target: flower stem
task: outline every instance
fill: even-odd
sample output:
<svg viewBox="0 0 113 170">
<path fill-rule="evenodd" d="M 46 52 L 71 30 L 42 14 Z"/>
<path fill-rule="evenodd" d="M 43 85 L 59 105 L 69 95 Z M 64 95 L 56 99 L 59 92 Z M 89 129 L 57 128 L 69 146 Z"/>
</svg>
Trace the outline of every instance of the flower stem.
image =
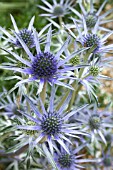
<svg viewBox="0 0 113 170">
<path fill-rule="evenodd" d="M 59 19 L 59 23 L 62 29 L 62 26 L 63 20 L 61 16 L 57 19 Z"/>
<path fill-rule="evenodd" d="M 56 110 L 59 110 L 63 103 L 64 103 L 70 92 L 69 88 L 66 93 L 63 97 L 59 103 L 56 108 Z"/>
<path fill-rule="evenodd" d="M 72 95 L 72 97 L 71 99 L 69 105 L 67 109 L 69 111 L 70 111 L 75 100 L 77 98 L 78 95 L 78 93 L 80 90 L 82 86 L 82 84 L 79 85 L 78 84 L 77 82 L 74 82 L 73 85 L 72 85 L 74 89 L 76 88 L 75 92 L 74 90 Z M 77 85 L 79 86 L 77 87 Z M 76 87 L 77 87 L 77 88 Z"/>
<path fill-rule="evenodd" d="M 67 110 L 70 111 L 73 104 L 78 95 L 79 92 L 82 86 L 82 84 L 79 85 L 78 82 L 74 81 L 72 84 L 72 87 L 76 90 L 74 91 L 73 92 L 72 97 L 68 107 Z M 68 90 L 65 95 L 62 99 L 60 103 L 57 105 L 56 109 L 59 110 L 62 105 L 69 94 L 70 90 Z M 93 51 L 92 50 L 92 47 L 86 55 L 84 59 L 84 61 L 86 64 L 89 56 L 89 52 Z M 81 78 L 84 71 L 84 68 L 81 68 L 79 74 L 79 78 Z"/>
<path fill-rule="evenodd" d="M 41 93 L 40 92 L 40 97 L 44 105 L 45 102 L 46 94 L 46 92 L 47 82 L 45 82 Z"/>
</svg>

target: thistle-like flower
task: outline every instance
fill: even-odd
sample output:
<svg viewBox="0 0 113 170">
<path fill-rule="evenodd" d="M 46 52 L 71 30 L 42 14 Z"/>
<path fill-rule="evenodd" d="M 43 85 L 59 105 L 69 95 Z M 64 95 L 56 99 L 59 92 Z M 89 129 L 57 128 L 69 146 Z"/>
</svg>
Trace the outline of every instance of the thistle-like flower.
<svg viewBox="0 0 113 170">
<path fill-rule="evenodd" d="M 33 55 L 30 51 L 29 49 L 22 39 L 15 33 L 15 35 L 18 40 L 21 44 L 25 51 L 28 56 L 28 60 L 25 59 L 13 52 L 8 50 L 2 49 L 4 50 L 11 54 L 11 55 L 15 57 L 16 61 L 21 62 L 23 66 L 21 69 L 19 65 L 18 67 L 18 62 L 15 68 L 15 61 L 13 66 L 9 64 L 7 65 L 9 66 L 0 66 L 0 68 L 14 71 L 23 73 L 29 76 L 27 79 L 22 80 L 16 84 L 17 88 L 20 84 L 24 83 L 33 82 L 31 81 L 39 80 L 39 86 L 38 93 L 42 91 L 43 86 L 45 82 L 49 82 L 51 84 L 56 84 L 62 86 L 64 86 L 68 88 L 73 89 L 71 86 L 64 83 L 59 80 L 61 80 L 69 78 L 70 79 L 75 79 L 72 77 L 68 76 L 68 74 L 66 74 L 72 70 L 76 70 L 75 69 L 83 66 L 77 65 L 79 66 L 73 66 L 65 64 L 73 57 L 73 56 L 78 54 L 82 52 L 80 51 L 84 51 L 84 49 L 79 50 L 73 53 L 69 56 L 62 60 L 60 57 L 64 50 L 68 47 L 69 39 L 69 37 L 62 46 L 60 50 L 58 51 L 56 55 L 54 55 L 50 50 L 50 46 L 52 33 L 51 26 L 48 32 L 46 43 L 44 52 L 43 50 L 42 52 L 40 46 L 39 42 L 39 38 L 37 35 L 36 31 L 34 29 L 34 39 L 36 47 L 36 50 L 37 54 Z"/>
<path fill-rule="evenodd" d="M 101 44 L 100 37 L 99 39 L 98 35 L 94 34 L 88 34 L 84 36 L 83 35 L 82 45 L 85 47 L 90 47 L 95 46 L 97 47 L 93 50 L 98 51 L 99 47 L 100 49 Z"/>
<path fill-rule="evenodd" d="M 105 70 L 103 69 L 107 67 L 105 66 L 109 67 L 111 66 L 112 58 L 113 57 L 108 58 L 110 57 L 107 58 L 103 56 L 101 56 L 102 54 L 99 55 L 99 56 L 95 54 L 91 54 L 90 57 L 89 61 L 91 59 L 89 67 L 86 67 L 83 72 L 80 82 L 86 89 L 90 97 L 91 97 L 91 94 L 96 97 L 94 90 L 94 85 L 95 87 L 101 85 L 101 81 L 99 80 L 109 80 L 109 81 L 113 80 L 113 78 L 105 75 L 103 73 L 102 75 L 102 70 Z"/>
<path fill-rule="evenodd" d="M 109 10 L 101 15 L 100 15 L 102 10 L 107 2 L 107 0 L 105 0 L 98 10 L 97 12 L 95 8 L 94 7 L 93 2 L 94 1 L 90 0 L 90 10 L 88 11 L 86 11 L 84 7 L 80 1 L 78 1 L 79 3 L 80 9 L 81 7 L 82 14 L 80 13 L 75 9 L 71 7 L 70 6 L 70 10 L 79 18 L 75 20 L 77 21 L 77 22 L 82 29 L 83 25 L 83 17 L 84 19 L 86 22 L 86 23 L 88 30 L 91 30 L 96 26 L 98 30 L 101 30 L 109 32 L 110 30 L 106 28 L 105 29 L 102 25 L 106 23 L 112 22 L 113 20 L 111 19 L 112 20 L 108 20 L 106 17 L 113 12 L 113 8 Z"/>
<path fill-rule="evenodd" d="M 38 133 L 38 137 L 37 138 L 33 143 L 34 147 L 38 142 L 43 141 L 43 142 L 47 141 L 51 152 L 52 154 L 54 151 L 54 142 L 57 141 L 64 149 L 68 154 L 69 152 L 69 151 L 64 141 L 71 143 L 70 139 L 67 138 L 70 137 L 68 136 L 77 137 L 77 135 L 87 135 L 87 136 L 89 135 L 83 132 L 85 131 L 79 131 L 78 127 L 75 126 L 75 124 L 68 124 L 68 119 L 77 112 L 87 106 L 88 105 L 85 105 L 79 108 L 68 113 L 66 112 L 65 114 L 64 109 L 66 108 L 67 104 L 70 100 L 72 92 L 71 94 L 71 91 L 69 95 L 66 99 L 64 103 L 59 110 L 56 110 L 55 111 L 53 102 L 54 102 L 55 91 L 54 86 L 52 88 L 50 100 L 50 104 L 47 110 L 45 108 L 40 98 L 40 101 L 41 107 L 43 114 L 41 114 L 37 108 L 30 99 L 26 96 L 26 99 L 30 105 L 31 108 L 34 115 L 36 116 L 32 116 L 21 111 L 19 112 L 23 115 L 28 119 L 36 124 L 31 126 L 27 125 L 20 125 L 16 127 L 19 129 L 32 130 L 37 132 Z M 66 137 L 67 135 L 68 137 Z"/>
<path fill-rule="evenodd" d="M 98 80 L 101 79 L 111 80 L 113 79 L 109 77 L 102 74 L 101 73 L 102 71 L 106 66 L 109 67 L 111 66 L 112 58 L 113 57 L 108 58 L 104 58 L 104 56 L 100 56 L 103 54 L 98 55 L 94 54 L 92 54 L 91 53 L 90 58 L 92 58 L 92 62 L 91 60 L 90 63 L 89 67 L 84 69 L 84 75 L 83 75 L 85 78 L 87 80 L 91 78 L 92 79 Z"/>
<path fill-rule="evenodd" d="M 25 28 L 21 30 L 18 29 L 16 22 L 12 15 L 9 16 L 11 16 L 12 24 L 13 22 L 14 31 L 24 42 L 29 48 L 31 48 L 35 46 L 34 37 L 32 29 L 35 17 L 32 17 L 32 19 L 30 21 L 28 28 Z M 22 47 L 20 42 L 19 41 L 15 36 L 15 35 L 8 34 L 10 33 L 8 32 L 3 28 L 1 26 L 0 29 L 8 38 L 7 42 L 8 41 L 17 46 L 18 47 Z M 3 37 L 3 38 L 7 39 L 4 37 Z"/>
<path fill-rule="evenodd" d="M 39 5 L 37 6 L 40 8 L 46 11 L 47 12 L 49 13 L 45 14 L 41 14 L 40 16 L 45 16 L 53 18 L 56 18 L 61 16 L 62 17 L 69 13 L 69 8 L 73 3 L 75 1 L 71 0 L 70 1 L 68 0 L 60 0 L 60 2 L 56 2 L 59 0 L 52 0 L 52 3 L 54 4 L 51 4 L 45 0 L 42 0 L 42 1 L 46 6 L 46 7 Z"/>
<path fill-rule="evenodd" d="M 77 23 L 76 19 L 72 18 L 73 21 L 76 29 L 77 29 L 78 33 L 78 36 L 77 36 L 66 26 L 65 26 L 70 33 L 73 38 L 76 39 L 76 42 L 80 42 L 83 47 L 87 47 L 92 48 L 90 47 L 94 48 L 93 47 L 95 48 L 90 52 L 96 53 L 100 53 L 107 52 L 111 50 L 112 50 L 113 46 L 113 45 L 106 45 L 105 47 L 104 43 L 105 44 L 108 37 L 113 34 L 113 32 L 111 31 L 106 34 L 102 35 L 104 36 L 99 36 L 97 31 L 97 27 L 95 26 L 93 30 L 92 29 L 91 33 L 88 32 L 88 28 L 87 27 L 86 22 L 83 18 L 83 21 L 84 25 L 83 26 L 84 30 L 82 32 L 80 29 L 79 25 Z"/>
<path fill-rule="evenodd" d="M 78 55 L 74 56 L 70 61 L 70 62 L 73 66 L 76 65 L 80 64 L 80 56 Z"/>
<path fill-rule="evenodd" d="M 8 94 L 8 91 L 4 88 L 3 87 L 3 91 L 0 95 L 0 111 L 1 109 L 5 110 L 1 112 L 2 115 L 6 115 L 10 117 L 15 117 L 17 115 L 21 115 L 18 110 L 18 109 L 23 110 L 24 110 L 25 102 L 21 100 L 23 99 L 20 97 L 17 98 L 14 92 L 12 95 L 12 96 Z"/>
<path fill-rule="evenodd" d="M 95 137 L 96 134 L 98 134 L 101 138 L 104 143 L 107 144 L 107 142 L 104 135 L 105 135 L 106 131 L 106 128 L 113 128 L 112 122 L 111 117 L 112 119 L 112 116 L 108 116 L 104 117 L 103 114 L 102 110 L 101 112 L 98 112 L 96 104 L 95 103 L 93 110 L 89 109 L 88 108 L 83 111 L 84 112 L 79 112 L 78 119 L 76 115 L 75 120 L 78 120 L 79 121 L 78 124 L 80 123 L 80 124 L 82 123 L 85 128 L 86 131 L 90 131 L 91 136 L 92 140 L 93 141 Z"/>
<path fill-rule="evenodd" d="M 91 100 L 93 96 L 96 100 L 98 100 L 95 92 L 95 87 L 97 87 L 98 88 L 101 84 L 101 80 L 105 80 L 112 81 L 113 79 L 112 77 L 107 76 L 103 74 L 103 70 L 105 70 L 107 66 L 108 67 L 112 67 L 112 62 L 113 58 L 112 56 L 110 57 L 106 57 L 106 55 L 102 53 L 98 54 L 93 54 L 93 53 L 89 55 L 87 60 L 86 62 L 90 64 L 88 65 L 82 69 L 82 75 L 80 69 L 76 70 L 75 74 L 73 75 L 76 75 L 76 78 L 81 85 L 85 87 L 85 92 L 86 90 L 90 100 Z M 81 64 L 85 61 L 82 59 L 84 56 L 84 54 L 79 57 L 80 63 Z M 73 61 L 74 60 L 74 56 L 71 60 Z M 70 62 L 74 65 L 74 61 L 73 64 L 70 60 Z M 76 55 L 75 58 L 76 60 Z"/>
<path fill-rule="evenodd" d="M 84 155 L 78 155 L 79 151 L 81 151 L 86 145 L 87 147 L 87 143 L 83 143 L 85 144 L 82 144 L 76 148 L 74 148 L 74 146 L 69 147 L 70 149 L 70 154 L 69 154 L 61 147 L 60 151 L 59 151 L 55 154 L 54 159 L 56 163 L 58 168 L 60 169 L 58 170 L 80 170 L 77 168 L 85 168 L 81 165 L 80 164 L 80 163 L 93 162 L 95 161 L 92 159 L 82 159 L 80 158 Z"/>
</svg>

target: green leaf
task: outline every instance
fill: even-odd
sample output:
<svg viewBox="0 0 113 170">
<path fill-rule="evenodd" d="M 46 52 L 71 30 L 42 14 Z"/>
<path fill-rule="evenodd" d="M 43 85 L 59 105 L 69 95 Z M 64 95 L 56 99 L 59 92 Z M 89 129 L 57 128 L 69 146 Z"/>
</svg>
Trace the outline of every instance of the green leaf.
<svg viewBox="0 0 113 170">
<path fill-rule="evenodd" d="M 9 3 L 0 2 L 0 10 L 4 10 L 11 9 L 18 8 L 22 7 L 26 5 L 26 3 L 21 3 L 23 2 L 19 3 L 20 2 L 12 3 L 11 2 Z"/>
</svg>

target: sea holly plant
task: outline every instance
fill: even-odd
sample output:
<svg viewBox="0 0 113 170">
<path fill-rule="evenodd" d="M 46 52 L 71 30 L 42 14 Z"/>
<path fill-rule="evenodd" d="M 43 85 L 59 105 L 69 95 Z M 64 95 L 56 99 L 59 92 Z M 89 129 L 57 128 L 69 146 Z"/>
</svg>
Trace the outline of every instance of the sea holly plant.
<svg viewBox="0 0 113 170">
<path fill-rule="evenodd" d="M 80 111 L 78 115 L 73 117 L 75 117 L 75 120 L 78 120 L 78 125 L 79 123 L 81 124 L 82 122 L 84 127 L 85 125 L 85 130 L 87 131 L 91 131 L 88 133 L 91 133 L 91 140 L 93 141 L 95 137 L 95 135 L 99 135 L 104 143 L 107 144 L 107 142 L 103 134 L 106 133 L 107 128 L 111 127 L 109 128 L 112 128 L 113 127 L 112 124 L 111 117 L 113 116 L 106 117 L 102 116 L 104 115 L 104 111 L 102 112 L 98 112 L 96 106 L 95 104 L 94 107 L 92 110 L 88 109 L 88 106 L 86 110 L 85 108 L 83 112 Z M 80 118 L 83 117 L 83 119 Z"/>
<path fill-rule="evenodd" d="M 72 0 L 71 1 L 67 0 L 62 0 L 58 2 L 57 0 L 52 0 L 52 3 L 47 2 L 46 0 L 42 0 L 44 6 L 40 5 L 37 5 L 37 6 L 47 12 L 47 14 L 41 14 L 41 16 L 45 16 L 53 18 L 62 17 L 63 17 L 67 14 L 68 14 L 70 10 L 70 9 L 68 8 L 72 6 L 74 1 Z"/>
<path fill-rule="evenodd" d="M 98 27 L 98 31 L 99 30 L 103 31 L 102 30 L 109 32 L 110 30 L 102 26 L 102 25 L 107 23 L 112 22 L 112 17 L 111 19 L 107 19 L 108 16 L 113 12 L 113 8 L 102 14 L 101 13 L 104 7 L 108 0 L 105 0 L 99 8 L 98 10 L 96 9 L 95 8 L 93 2 L 93 0 L 90 0 L 89 9 L 85 9 L 85 8 L 82 3 L 82 1 L 78 1 L 79 7 L 80 5 L 81 12 L 78 12 L 75 8 L 71 7 L 69 7 L 72 12 L 74 13 L 76 20 L 78 24 L 82 29 L 83 25 L 83 18 L 86 22 L 86 23 L 88 30 L 90 30 L 94 29 L 95 26 Z"/>
<path fill-rule="evenodd" d="M 106 19 L 112 13 L 113 8 L 104 13 L 105 4 L 107 4 L 107 0 L 96 10 L 95 3 L 91 0 L 87 5 L 88 9 L 84 6 L 84 2 L 80 1 L 78 3 L 72 0 L 54 0 L 50 1 L 42 0 L 41 3 L 33 4 L 41 10 L 40 17 L 46 18 L 50 22 L 40 30 L 38 27 L 34 27 L 36 21 L 35 16 L 32 16 L 27 28 L 18 28 L 14 15 L 10 15 L 14 30 L 5 30 L 5 26 L 0 26 L 1 38 L 0 49 L 4 52 L 3 58 L 6 62 L 0 62 L 0 69 L 4 72 L 9 71 L 10 76 L 4 77 L 4 81 L 10 82 L 15 80 L 15 85 L 10 89 L 7 87 L 2 87 L 2 92 L 0 92 L 0 149 L 1 163 L 7 162 L 4 169 L 12 170 L 13 167 L 16 170 L 30 169 L 47 170 L 79 170 L 83 168 L 88 169 L 96 169 L 112 167 L 112 159 L 113 155 L 112 150 L 113 144 L 112 140 L 113 134 L 113 124 L 112 101 L 108 101 L 108 106 L 101 107 L 101 88 L 103 88 L 105 80 L 112 82 L 113 78 L 104 74 L 104 69 L 112 67 L 113 55 L 112 57 L 113 44 L 108 44 L 109 38 L 113 33 L 113 31 L 106 28 L 104 24 L 112 22 L 112 19 Z M 4 42 L 4 40 L 9 45 L 5 47 Z M 97 91 L 100 91 L 99 95 Z"/>
<path fill-rule="evenodd" d="M 23 40 L 31 49 L 34 45 L 34 39 L 33 35 L 32 28 L 34 21 L 35 17 L 32 17 L 32 18 L 29 24 L 28 28 L 25 28 L 21 30 L 18 29 L 16 22 L 12 15 L 9 16 L 11 16 L 11 20 L 13 24 L 14 30 Z M 14 36 L 10 34 L 9 35 L 9 31 L 8 33 L 4 28 L 0 27 L 0 30 L 4 32 L 5 35 L 9 38 L 9 42 L 13 43 L 14 44 L 19 47 L 21 47 L 21 45 L 17 38 Z"/>
</svg>

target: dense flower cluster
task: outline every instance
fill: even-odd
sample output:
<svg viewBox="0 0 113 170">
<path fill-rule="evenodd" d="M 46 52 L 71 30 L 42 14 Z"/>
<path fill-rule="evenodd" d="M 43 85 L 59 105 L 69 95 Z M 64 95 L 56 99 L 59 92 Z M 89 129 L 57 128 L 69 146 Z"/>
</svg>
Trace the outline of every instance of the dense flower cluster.
<svg viewBox="0 0 113 170">
<path fill-rule="evenodd" d="M 112 81 L 113 78 L 105 75 L 103 71 L 106 67 L 112 67 L 113 56 L 107 57 L 108 54 L 112 54 L 113 44 L 107 44 L 107 40 L 113 33 L 113 31 L 100 26 L 113 20 L 105 18 L 113 12 L 113 9 L 101 14 L 107 1 L 105 0 L 97 12 L 92 1 L 86 3 L 91 8 L 87 11 L 84 6 L 82 0 L 78 1 L 80 13 L 76 8 L 76 2 L 72 0 L 53 0 L 52 1 L 41 0 L 41 3 L 37 4 L 38 8 L 47 12 L 39 16 L 46 16 L 51 23 L 42 28 L 38 33 L 34 27 L 35 17 L 33 16 L 30 21 L 27 28 L 18 29 L 15 19 L 10 14 L 14 30 L 8 31 L 3 27 L 0 27 L 2 34 L 2 41 L 7 41 L 9 47 L 0 46 L 0 50 L 5 51 L 7 62 L 0 63 L 0 69 L 9 71 L 13 75 L 4 79 L 10 82 L 16 78 L 16 84 L 8 92 L 3 86 L 3 92 L 0 93 L 0 124 L 1 145 L 0 156 L 8 157 L 9 163 L 8 170 L 12 168 L 19 170 L 29 169 L 34 170 L 37 168 L 46 170 L 78 170 L 82 168 L 86 169 L 89 167 L 97 169 L 104 167 L 111 168 L 113 163 L 113 157 L 111 152 L 113 145 L 113 116 L 109 109 L 112 104 L 111 100 L 103 110 L 101 106 L 101 100 L 97 98 L 101 93 L 100 89 L 102 86 L 101 79 Z M 56 26 L 60 30 L 56 31 Z M 96 90 L 100 90 L 99 95 Z M 26 162 L 23 164 L 23 159 Z"/>
</svg>

